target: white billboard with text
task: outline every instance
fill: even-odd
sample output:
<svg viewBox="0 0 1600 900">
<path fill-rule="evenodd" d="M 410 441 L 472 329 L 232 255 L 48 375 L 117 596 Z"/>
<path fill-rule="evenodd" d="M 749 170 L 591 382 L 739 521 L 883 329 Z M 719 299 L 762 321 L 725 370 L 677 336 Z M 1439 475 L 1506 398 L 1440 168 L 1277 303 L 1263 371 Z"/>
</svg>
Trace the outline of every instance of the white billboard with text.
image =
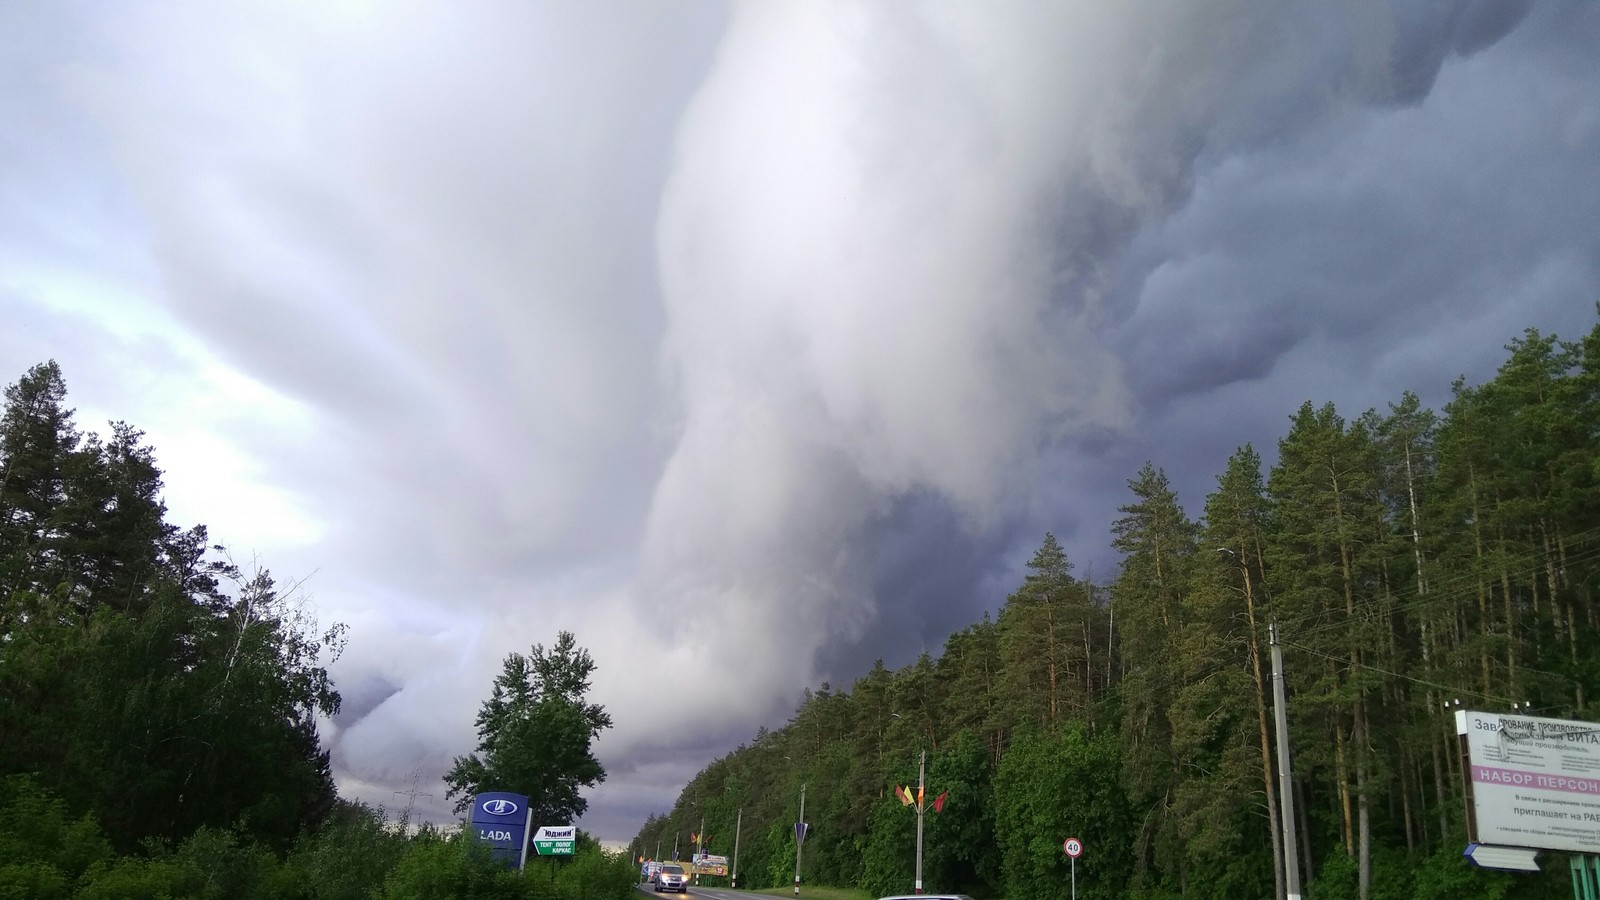
<svg viewBox="0 0 1600 900">
<path fill-rule="evenodd" d="M 1576 721 L 1468 711 L 1456 712 L 1457 732 L 1465 738 L 1478 843 L 1581 853 L 1600 853 L 1600 724 Z"/>
</svg>

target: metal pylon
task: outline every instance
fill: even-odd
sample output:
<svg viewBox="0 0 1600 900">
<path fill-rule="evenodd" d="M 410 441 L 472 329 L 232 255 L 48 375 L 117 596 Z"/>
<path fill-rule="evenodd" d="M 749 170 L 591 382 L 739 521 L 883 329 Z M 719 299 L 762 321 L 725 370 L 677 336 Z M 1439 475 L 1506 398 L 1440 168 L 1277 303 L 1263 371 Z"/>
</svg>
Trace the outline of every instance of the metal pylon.
<svg viewBox="0 0 1600 900">
<path fill-rule="evenodd" d="M 404 816 L 403 821 L 409 824 L 417 796 L 433 799 L 433 794 L 418 791 L 421 774 L 420 770 L 412 772 L 412 785 L 410 791 L 394 791 L 394 795 L 403 795 L 409 797 Z"/>
</svg>

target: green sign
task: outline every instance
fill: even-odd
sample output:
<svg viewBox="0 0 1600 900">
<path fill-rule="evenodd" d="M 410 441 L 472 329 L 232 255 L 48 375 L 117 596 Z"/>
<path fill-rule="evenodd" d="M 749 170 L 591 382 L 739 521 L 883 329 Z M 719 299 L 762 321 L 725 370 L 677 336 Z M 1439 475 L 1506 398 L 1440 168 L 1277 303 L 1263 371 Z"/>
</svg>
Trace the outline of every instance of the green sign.
<svg viewBox="0 0 1600 900">
<path fill-rule="evenodd" d="M 576 831 L 575 826 L 539 826 L 532 841 L 536 854 L 540 856 L 571 856 L 575 853 Z"/>
</svg>

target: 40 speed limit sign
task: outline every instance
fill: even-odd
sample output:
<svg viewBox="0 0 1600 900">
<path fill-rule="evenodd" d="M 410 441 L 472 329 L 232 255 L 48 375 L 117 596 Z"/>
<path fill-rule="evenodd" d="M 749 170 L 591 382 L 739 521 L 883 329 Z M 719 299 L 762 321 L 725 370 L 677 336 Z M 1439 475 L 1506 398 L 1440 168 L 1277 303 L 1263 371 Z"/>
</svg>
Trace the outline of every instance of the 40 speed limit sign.
<svg viewBox="0 0 1600 900">
<path fill-rule="evenodd" d="M 1083 851 L 1083 844 L 1077 837 L 1069 837 L 1063 843 L 1063 848 L 1071 863 L 1071 897 L 1076 900 L 1076 860 Z"/>
</svg>

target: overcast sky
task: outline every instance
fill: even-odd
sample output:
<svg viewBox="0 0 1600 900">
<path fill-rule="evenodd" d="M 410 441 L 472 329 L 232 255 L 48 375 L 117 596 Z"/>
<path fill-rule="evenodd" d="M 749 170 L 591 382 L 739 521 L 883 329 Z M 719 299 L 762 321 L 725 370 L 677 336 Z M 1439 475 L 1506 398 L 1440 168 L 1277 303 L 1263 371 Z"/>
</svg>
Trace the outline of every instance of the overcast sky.
<svg viewBox="0 0 1600 900">
<path fill-rule="evenodd" d="M 81 428 L 122 418 L 144 429 L 165 470 L 169 516 L 306 585 L 323 621 L 350 624 L 350 647 L 334 668 L 345 711 L 323 730 L 343 794 L 395 808 L 419 772 L 419 815 L 451 820 L 440 776 L 475 743 L 472 720 L 504 656 L 572 629 L 599 664 L 593 695 L 616 720 L 598 747 L 610 774 L 580 824 L 605 840 L 626 840 L 708 761 L 789 716 L 805 686 L 848 686 L 879 657 L 898 667 L 1001 604 L 1048 529 L 1096 581 L 1115 575 L 1108 530 L 1142 461 L 1165 468 L 1194 515 L 1234 447 L 1250 441 L 1269 456 L 1299 403 L 1334 401 L 1349 418 L 1412 390 L 1437 409 L 1457 376 L 1485 381 L 1526 326 L 1575 338 L 1594 325 L 1600 279 L 1600 6 L 1592 2 L 847 2 L 424 2 L 23 2 L 0 3 L 0 381 L 52 357 L 62 364 Z"/>
</svg>

